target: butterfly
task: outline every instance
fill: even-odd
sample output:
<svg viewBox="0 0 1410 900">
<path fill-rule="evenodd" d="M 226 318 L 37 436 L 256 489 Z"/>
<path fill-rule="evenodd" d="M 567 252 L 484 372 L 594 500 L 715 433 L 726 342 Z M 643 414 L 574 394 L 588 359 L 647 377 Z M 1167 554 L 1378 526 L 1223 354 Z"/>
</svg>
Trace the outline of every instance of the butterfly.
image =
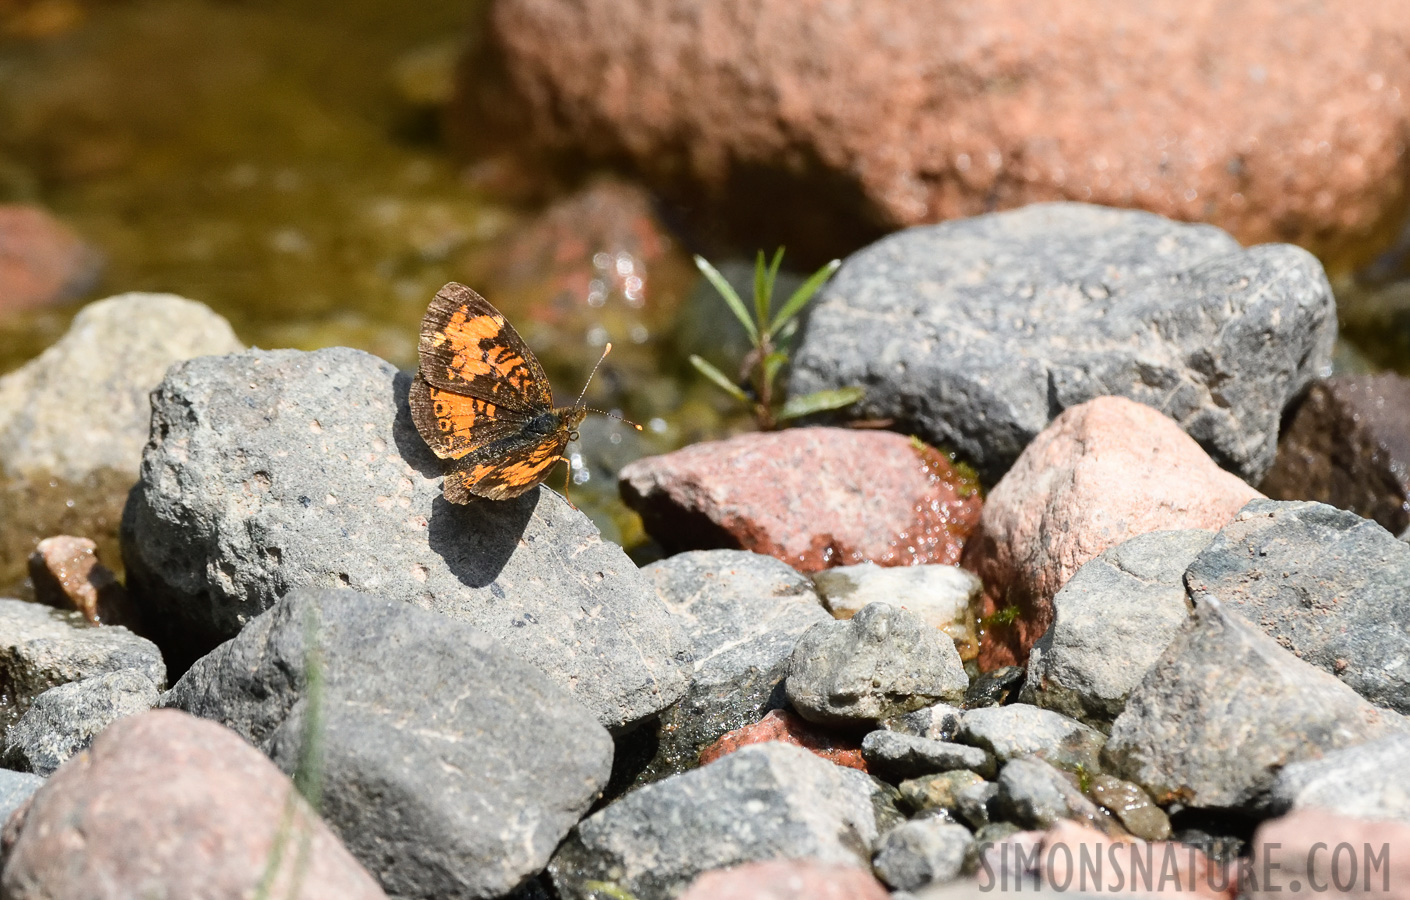
<svg viewBox="0 0 1410 900">
<path fill-rule="evenodd" d="M 420 365 L 411 385 L 409 400 L 413 421 L 422 438 L 439 458 L 454 461 L 442 484 L 446 500 L 461 505 L 476 497 L 498 500 L 517 498 L 542 482 L 561 459 L 568 442 L 578 439 L 577 427 L 590 410 L 581 403 L 587 387 L 571 407 L 554 407 L 552 389 L 540 363 L 507 319 L 478 293 L 460 283 L 448 283 L 435 295 L 422 321 L 419 344 Z"/>
</svg>

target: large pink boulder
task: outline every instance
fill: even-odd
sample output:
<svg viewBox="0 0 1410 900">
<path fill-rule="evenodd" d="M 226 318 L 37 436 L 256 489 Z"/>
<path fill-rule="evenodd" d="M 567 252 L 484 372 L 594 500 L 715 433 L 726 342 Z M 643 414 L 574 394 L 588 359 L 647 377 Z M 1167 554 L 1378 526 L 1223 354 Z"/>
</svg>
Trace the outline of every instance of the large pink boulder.
<svg viewBox="0 0 1410 900">
<path fill-rule="evenodd" d="M 748 863 L 737 867 L 706 872 L 696 879 L 679 900 L 887 900 L 889 893 L 867 870 L 806 859 L 793 859 Z"/>
<path fill-rule="evenodd" d="M 641 515 L 647 531 L 670 552 L 697 549 L 742 549 L 773 556 L 805 572 L 869 561 L 884 566 L 956 562 L 983 506 L 975 483 L 955 470 L 945 456 L 902 435 L 881 431 L 814 427 L 740 435 L 726 440 L 701 443 L 668 454 L 639 460 L 621 469 L 619 485 L 624 501 Z"/>
<path fill-rule="evenodd" d="M 3 833 L 4 867 L 0 889 L 11 900 L 86 898 L 116 900 L 126 898 L 236 900 L 257 896 L 263 879 L 270 878 L 264 896 L 308 900 L 385 900 L 384 892 L 299 796 L 292 782 L 265 757 L 228 728 L 173 710 L 157 710 L 117 721 L 100 734 L 88 751 L 70 759 L 12 816 Z"/>
<path fill-rule="evenodd" d="M 74 298 L 96 285 L 102 265 L 102 256 L 64 224 L 41 208 L 21 204 L 0 204 L 0 313 L 36 307 Z"/>
<path fill-rule="evenodd" d="M 1115 544 L 1150 531 L 1178 529 L 1220 529 L 1247 502 L 1263 495 L 1235 476 L 1219 468 L 1176 423 L 1153 408 L 1119 397 L 1101 397 L 1066 410 L 1032 441 L 987 498 L 979 526 L 965 550 L 964 565 L 984 581 L 983 615 L 985 624 L 978 661 L 984 670 L 1025 661 L 1030 647 L 1052 624 L 1052 597 L 1081 565 Z"/>
<path fill-rule="evenodd" d="M 1178 219 L 1218 223 L 1245 243 L 1292 241 L 1326 256 L 1372 253 L 1392 236 L 1407 202 L 1407 137 L 1410 122 L 1410 17 L 1401 3 L 1317 3 L 1243 2 L 1004 0 L 982 3 L 920 3 L 913 0 L 843 0 L 761 3 L 756 0 L 500 0 L 491 7 L 486 54 L 462 71 L 457 127 L 479 136 L 492 129 L 537 149 L 623 162 L 672 195 L 724 210 L 759 245 L 848 250 L 875 232 L 1049 200 L 1072 200 L 1145 209 Z"/>
<path fill-rule="evenodd" d="M 1253 900 L 1299 900 L 1312 897 L 1377 898 L 1384 900 L 1405 900 L 1410 897 L 1410 826 L 1403 822 L 1366 821 L 1342 816 L 1326 810 L 1309 808 L 1261 824 L 1251 841 L 1252 855 L 1241 868 L 1241 896 Z"/>
</svg>

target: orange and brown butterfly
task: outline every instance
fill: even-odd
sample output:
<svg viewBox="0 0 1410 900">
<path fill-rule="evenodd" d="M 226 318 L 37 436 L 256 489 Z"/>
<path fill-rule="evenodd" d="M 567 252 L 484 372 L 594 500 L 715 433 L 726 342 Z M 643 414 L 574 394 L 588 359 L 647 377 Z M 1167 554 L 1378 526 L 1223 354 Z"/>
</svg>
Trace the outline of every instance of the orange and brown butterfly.
<svg viewBox="0 0 1410 900">
<path fill-rule="evenodd" d="M 588 411 L 580 397 L 572 407 L 554 407 L 551 387 L 540 363 L 505 317 L 473 289 L 450 282 L 435 295 L 422 321 L 419 345 L 420 366 L 410 389 L 410 409 L 417 430 L 438 458 L 455 461 L 444 479 L 443 492 L 448 501 L 462 505 L 477 496 L 498 501 L 517 497 L 541 483 L 561 459 L 569 441 L 578 439 L 576 429 Z"/>
</svg>

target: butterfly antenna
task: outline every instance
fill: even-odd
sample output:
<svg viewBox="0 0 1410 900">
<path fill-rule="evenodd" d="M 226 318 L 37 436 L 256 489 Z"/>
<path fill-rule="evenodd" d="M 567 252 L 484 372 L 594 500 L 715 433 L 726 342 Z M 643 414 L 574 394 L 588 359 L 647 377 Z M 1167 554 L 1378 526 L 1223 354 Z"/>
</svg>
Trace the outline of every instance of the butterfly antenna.
<svg viewBox="0 0 1410 900">
<path fill-rule="evenodd" d="M 587 390 L 597 370 L 610 352 L 612 348 L 612 344 L 608 341 L 601 356 L 591 371 L 581 391 L 579 396 L 575 402 L 574 407 L 581 407 Z"/>
<path fill-rule="evenodd" d="M 598 413 L 607 417 L 615 419 L 634 428 L 639 431 L 643 430 L 641 425 L 614 413 L 594 408 L 583 408 L 588 412 Z"/>
</svg>

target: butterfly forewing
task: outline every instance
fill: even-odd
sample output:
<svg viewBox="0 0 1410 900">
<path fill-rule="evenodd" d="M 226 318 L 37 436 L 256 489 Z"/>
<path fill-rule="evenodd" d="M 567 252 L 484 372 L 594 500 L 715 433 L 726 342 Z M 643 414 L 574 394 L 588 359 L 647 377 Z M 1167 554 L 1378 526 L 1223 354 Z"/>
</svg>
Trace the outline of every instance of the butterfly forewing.
<svg viewBox="0 0 1410 900">
<path fill-rule="evenodd" d="M 539 362 L 504 316 L 480 295 L 464 285 L 452 283 L 442 288 L 431 302 L 422 324 L 419 346 L 422 378 L 432 387 L 492 403 L 501 408 L 541 414 L 552 407 L 552 395 L 548 380 Z"/>
</svg>

